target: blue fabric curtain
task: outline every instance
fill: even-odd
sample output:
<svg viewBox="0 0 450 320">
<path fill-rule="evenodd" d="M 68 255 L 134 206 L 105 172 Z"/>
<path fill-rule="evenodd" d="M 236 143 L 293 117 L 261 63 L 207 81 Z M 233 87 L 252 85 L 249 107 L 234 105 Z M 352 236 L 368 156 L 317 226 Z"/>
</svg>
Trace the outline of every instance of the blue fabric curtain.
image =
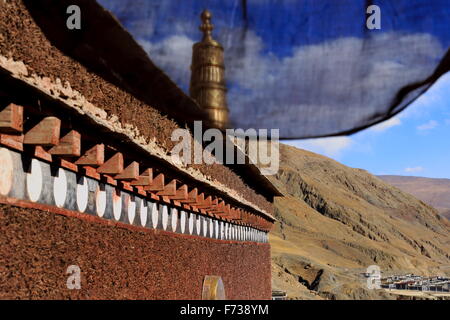
<svg viewBox="0 0 450 320">
<path fill-rule="evenodd" d="M 444 0 L 202 0 L 99 0 L 100 4 L 112 12 L 146 51 L 153 62 L 167 73 L 186 93 L 189 85 L 192 44 L 201 39 L 199 14 L 206 8 L 212 12 L 215 28 L 212 35 L 224 45 L 230 116 L 234 128 L 280 128 L 280 137 L 288 139 L 327 136 L 352 133 L 387 119 L 398 113 L 432 85 L 439 77 L 450 69 L 450 1 Z M 374 4 L 380 9 L 379 19 L 373 20 L 375 12 L 366 10 Z M 380 29 L 368 29 L 367 20 L 372 28 L 378 21 Z"/>
</svg>

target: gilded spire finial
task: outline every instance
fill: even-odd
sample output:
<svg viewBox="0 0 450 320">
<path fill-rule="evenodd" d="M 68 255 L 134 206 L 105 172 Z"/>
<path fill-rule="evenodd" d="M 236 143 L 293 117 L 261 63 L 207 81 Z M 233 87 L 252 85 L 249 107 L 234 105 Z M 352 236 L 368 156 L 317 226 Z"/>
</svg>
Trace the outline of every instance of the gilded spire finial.
<svg viewBox="0 0 450 320">
<path fill-rule="evenodd" d="M 194 44 L 193 50 L 191 70 L 192 70 L 190 86 L 190 94 L 198 103 L 209 114 L 208 125 L 214 127 L 221 129 L 228 127 L 228 111 L 226 95 L 224 59 L 223 48 L 220 44 L 212 38 L 213 25 L 211 23 L 211 14 L 208 10 L 204 10 L 201 14 L 202 23 L 199 29 L 203 32 L 203 40 Z"/>
<path fill-rule="evenodd" d="M 209 11 L 205 9 L 201 14 L 202 26 L 201 24 L 199 28 L 203 33 L 203 41 L 208 41 L 212 40 L 212 31 L 214 27 L 211 23 L 211 19 L 212 15 Z"/>
</svg>

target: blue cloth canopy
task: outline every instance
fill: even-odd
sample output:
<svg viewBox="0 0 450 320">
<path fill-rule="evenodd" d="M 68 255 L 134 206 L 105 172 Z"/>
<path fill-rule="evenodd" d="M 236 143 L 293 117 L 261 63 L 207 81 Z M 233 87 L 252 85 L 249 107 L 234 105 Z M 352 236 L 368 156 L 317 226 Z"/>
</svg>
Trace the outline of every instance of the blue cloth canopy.
<svg viewBox="0 0 450 320">
<path fill-rule="evenodd" d="M 213 17 L 212 22 L 215 26 L 213 36 L 224 46 L 230 120 L 235 128 L 280 128 L 280 138 L 292 139 L 349 134 L 388 119 L 399 112 L 430 87 L 439 77 L 450 69 L 450 4 L 448 0 L 229 0 L 99 0 L 100 4 L 112 12 L 145 50 L 153 62 L 164 71 L 187 93 L 189 83 L 192 45 L 201 39 L 199 15 L 203 9 L 211 10 Z"/>
</svg>

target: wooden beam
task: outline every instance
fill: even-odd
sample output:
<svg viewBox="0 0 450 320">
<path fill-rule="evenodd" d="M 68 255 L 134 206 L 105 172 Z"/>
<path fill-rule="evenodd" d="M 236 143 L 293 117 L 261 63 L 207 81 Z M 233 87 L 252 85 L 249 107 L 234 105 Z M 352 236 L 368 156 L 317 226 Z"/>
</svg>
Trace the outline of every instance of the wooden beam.
<svg viewBox="0 0 450 320">
<path fill-rule="evenodd" d="M 125 168 L 122 172 L 114 177 L 114 178 L 118 180 L 131 181 L 135 180 L 139 178 L 139 163 L 135 161 L 133 161 L 130 165 Z"/>
<path fill-rule="evenodd" d="M 241 209 L 240 211 L 241 213 L 241 219 L 244 223 L 248 224 L 249 222 L 247 212 Z"/>
<path fill-rule="evenodd" d="M 148 186 L 152 183 L 153 177 L 153 170 L 150 168 L 148 168 L 135 180 L 131 182 L 131 185 L 134 186 Z"/>
<path fill-rule="evenodd" d="M 0 132 L 5 133 L 14 134 L 23 133 L 23 107 L 12 103 L 11 103 L 0 111 Z"/>
<path fill-rule="evenodd" d="M 76 161 L 75 164 L 79 165 L 83 165 L 97 167 L 103 164 L 104 162 L 104 144 L 97 144 L 85 152 L 83 156 Z"/>
<path fill-rule="evenodd" d="M 50 162 L 54 161 L 53 160 L 52 155 L 41 146 L 34 146 L 34 157 Z"/>
<path fill-rule="evenodd" d="M 233 209 L 233 220 L 242 220 L 242 210 L 240 209 Z"/>
<path fill-rule="evenodd" d="M 211 196 L 208 196 L 205 200 L 195 206 L 200 209 L 207 209 L 214 205 L 218 204 L 218 200 L 216 199 L 214 200 L 213 201 Z"/>
<path fill-rule="evenodd" d="M 61 139 L 59 141 L 58 145 L 52 147 L 49 151 L 50 154 L 65 157 L 79 157 L 81 153 L 81 136 L 77 131 L 73 130 L 66 135 Z"/>
<path fill-rule="evenodd" d="M 231 208 L 230 204 L 226 204 L 224 207 L 223 215 L 226 217 L 230 217 L 231 219 L 232 215 L 231 212 Z"/>
<path fill-rule="evenodd" d="M 182 184 L 176 191 L 176 194 L 170 198 L 173 200 L 187 200 L 188 198 L 188 187 L 186 184 Z"/>
<path fill-rule="evenodd" d="M 249 218 L 250 223 L 252 224 L 256 224 L 256 216 L 253 214 L 251 214 Z"/>
<path fill-rule="evenodd" d="M 206 194 L 202 193 L 201 194 L 197 196 L 197 200 L 195 204 L 195 206 L 202 204 L 205 200 L 205 195 Z"/>
<path fill-rule="evenodd" d="M 222 210 L 225 206 L 225 202 L 221 200 L 222 201 L 218 201 L 217 204 L 213 204 L 211 207 L 212 210 L 220 210 L 218 209 Z"/>
<path fill-rule="evenodd" d="M 197 188 L 193 188 L 188 194 L 187 199 L 183 200 L 180 200 L 181 203 L 189 204 L 193 203 L 192 204 L 197 202 L 198 193 L 198 189 Z"/>
<path fill-rule="evenodd" d="M 61 122 L 58 118 L 50 116 L 43 119 L 40 122 L 27 132 L 25 133 L 24 140 L 24 144 L 46 146 L 55 146 L 59 143 Z"/>
<path fill-rule="evenodd" d="M 23 140 L 24 138 L 23 134 L 21 135 L 0 134 L 0 144 L 19 151 L 23 151 Z"/>
<path fill-rule="evenodd" d="M 204 194 L 205 193 L 201 193 L 201 194 L 196 196 L 196 202 L 189 205 L 196 210 L 198 210 L 197 207 L 197 206 L 201 204 L 205 201 Z"/>
<path fill-rule="evenodd" d="M 174 179 L 169 182 L 169 183 L 165 185 L 163 190 L 158 192 L 157 193 L 158 196 L 169 196 L 169 197 L 177 195 L 176 194 L 177 188 L 177 181 Z"/>
<path fill-rule="evenodd" d="M 218 204 L 214 205 L 213 204 L 209 210 L 212 213 L 218 214 L 218 213 L 222 214 L 225 213 L 225 203 L 224 201 L 220 201 Z"/>
<path fill-rule="evenodd" d="M 159 191 L 163 191 L 165 186 L 164 182 L 165 178 L 164 179 L 164 174 L 161 173 L 157 175 L 148 186 L 144 186 L 144 190 L 149 191 L 157 192 Z"/>
<path fill-rule="evenodd" d="M 99 173 L 113 175 L 119 174 L 123 172 L 124 170 L 124 163 L 123 154 L 119 152 L 118 152 L 99 167 L 97 168 L 97 172 Z"/>
<path fill-rule="evenodd" d="M 228 218 L 232 220 L 238 220 L 236 219 L 237 215 L 237 211 L 236 208 L 231 208 L 229 209 Z"/>
</svg>

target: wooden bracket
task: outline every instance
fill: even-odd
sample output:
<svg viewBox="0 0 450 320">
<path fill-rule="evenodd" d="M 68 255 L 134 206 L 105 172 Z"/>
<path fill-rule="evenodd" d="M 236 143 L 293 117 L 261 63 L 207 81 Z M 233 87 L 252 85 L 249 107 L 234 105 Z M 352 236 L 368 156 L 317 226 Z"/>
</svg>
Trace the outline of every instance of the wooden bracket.
<svg viewBox="0 0 450 320">
<path fill-rule="evenodd" d="M 83 165 L 88 166 L 97 167 L 103 164 L 104 162 L 104 148 L 105 150 L 104 144 L 97 144 L 84 153 L 85 154 L 74 163 L 77 165 Z"/>
<path fill-rule="evenodd" d="M 164 174 L 160 173 L 153 179 L 152 180 L 151 184 L 144 186 L 144 190 L 154 192 L 163 191 L 165 186 L 164 180 L 165 182 Z"/>
<path fill-rule="evenodd" d="M 241 221 L 242 219 L 242 210 L 240 209 L 232 209 L 232 218 L 233 220 L 237 220 Z"/>
<path fill-rule="evenodd" d="M 158 192 L 157 193 L 158 196 L 166 196 L 171 197 L 176 195 L 176 191 L 177 191 L 176 187 L 177 185 L 177 181 L 174 179 L 169 182 L 169 183 L 165 185 L 163 190 Z"/>
<path fill-rule="evenodd" d="M 231 218 L 232 216 L 231 212 L 231 208 L 230 204 L 226 204 L 223 209 L 223 216 Z"/>
<path fill-rule="evenodd" d="M 181 203 L 191 204 L 192 203 L 196 203 L 198 199 L 197 200 L 198 194 L 198 190 L 197 188 L 193 188 L 188 194 L 187 199 L 183 200 L 180 200 Z"/>
<path fill-rule="evenodd" d="M 184 184 L 176 190 L 176 194 L 170 198 L 173 200 L 187 200 L 188 198 L 188 186 L 185 184 Z"/>
<path fill-rule="evenodd" d="M 122 153 L 118 152 L 116 154 L 100 166 L 97 170 L 98 173 L 113 175 L 119 174 L 123 172 L 124 170 L 124 161 Z"/>
<path fill-rule="evenodd" d="M 73 130 L 66 135 L 61 139 L 59 140 L 58 145 L 52 147 L 49 151 L 50 154 L 65 157 L 79 157 L 81 153 L 81 136 L 77 131 Z"/>
<path fill-rule="evenodd" d="M 201 195 L 197 195 L 196 200 L 196 202 L 191 204 L 190 203 L 191 207 L 195 208 L 195 210 L 199 210 L 197 208 L 198 205 L 202 204 L 205 200 L 204 195 L 205 197 L 204 193 L 199 194 Z"/>
<path fill-rule="evenodd" d="M 216 199 L 214 200 L 213 201 L 211 196 L 208 196 L 208 197 L 199 203 L 199 204 L 195 206 L 200 209 L 207 209 L 211 207 L 213 205 L 218 203 L 218 200 Z"/>
<path fill-rule="evenodd" d="M 211 213 L 220 214 L 218 213 L 222 214 L 225 213 L 225 203 L 224 201 L 220 201 L 218 204 L 214 205 L 213 204 L 209 210 Z"/>
<path fill-rule="evenodd" d="M 148 168 L 135 180 L 131 182 L 131 185 L 136 186 L 147 186 L 151 185 L 153 178 L 153 170 L 150 168 Z"/>
<path fill-rule="evenodd" d="M 50 162 L 54 161 L 53 160 L 52 155 L 48 152 L 41 146 L 34 146 L 34 157 Z"/>
<path fill-rule="evenodd" d="M 139 163 L 135 161 L 133 161 L 130 165 L 125 168 L 122 172 L 114 177 L 116 179 L 120 180 L 131 181 L 135 180 L 139 178 Z"/>
<path fill-rule="evenodd" d="M 5 133 L 14 134 L 23 133 L 23 107 L 15 104 L 11 103 L 2 110 L 0 112 L 0 132 Z"/>
<path fill-rule="evenodd" d="M 54 117 L 46 117 L 26 133 L 24 137 L 24 144 L 46 146 L 55 146 L 59 143 L 61 122 L 58 118 Z"/>
<path fill-rule="evenodd" d="M 21 135 L 0 134 L 0 144 L 4 145 L 11 148 L 19 151 L 23 151 L 23 141 L 24 137 L 23 134 Z"/>
</svg>

